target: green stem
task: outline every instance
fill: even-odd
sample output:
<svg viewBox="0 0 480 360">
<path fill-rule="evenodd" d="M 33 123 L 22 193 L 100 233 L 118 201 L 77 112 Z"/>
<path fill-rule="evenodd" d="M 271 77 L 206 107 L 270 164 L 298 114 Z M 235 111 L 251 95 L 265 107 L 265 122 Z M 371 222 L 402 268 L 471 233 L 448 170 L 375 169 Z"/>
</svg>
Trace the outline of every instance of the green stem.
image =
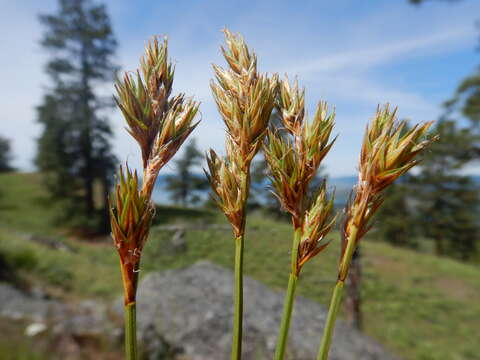
<svg viewBox="0 0 480 360">
<path fill-rule="evenodd" d="M 137 303 L 133 302 L 125 305 L 125 344 L 126 360 L 137 360 L 137 349 L 136 326 L 136 304 Z"/>
<path fill-rule="evenodd" d="M 327 360 L 330 346 L 331 345 L 332 337 L 337 316 L 340 307 L 341 301 L 344 285 L 343 281 L 339 280 L 335 286 L 329 308 L 329 310 L 322 339 L 320 346 L 319 352 L 317 356 L 317 360 Z"/>
<path fill-rule="evenodd" d="M 241 236 L 235 239 L 235 278 L 234 301 L 234 320 L 233 337 L 231 359 L 233 360 L 237 360 L 241 359 L 243 316 L 243 260 L 244 238 L 245 237 Z"/>
<path fill-rule="evenodd" d="M 284 358 L 291 318 L 295 297 L 296 285 L 299 278 L 294 274 L 290 274 L 287 291 L 285 297 L 284 307 L 283 312 L 280 329 L 275 352 L 275 360 L 281 360 Z"/>
<path fill-rule="evenodd" d="M 250 177 L 249 170 L 241 173 L 241 189 L 243 198 L 241 226 L 239 230 L 239 235 L 236 236 L 235 241 L 235 277 L 234 300 L 234 317 L 232 347 L 231 356 L 231 360 L 240 360 L 242 351 L 243 310 L 243 264 L 244 242 L 246 219 L 246 206 L 248 197 Z"/>
<path fill-rule="evenodd" d="M 285 296 L 283 313 L 275 352 L 275 360 L 282 360 L 284 357 L 291 319 L 295 297 L 296 287 L 297 282 L 298 282 L 297 265 L 298 248 L 301 238 L 301 228 L 297 228 L 294 233 L 294 236 L 292 244 L 291 257 L 291 273 L 290 273 L 287 291 Z"/>
<path fill-rule="evenodd" d="M 336 320 L 340 307 L 343 291 L 345 279 L 347 277 L 350 264 L 356 246 L 357 234 L 358 230 L 356 226 L 352 225 L 350 234 L 347 240 L 347 246 L 343 255 L 339 271 L 339 279 L 338 279 L 333 292 L 330 304 L 326 322 L 317 358 L 317 360 L 327 360 L 335 325 Z"/>
</svg>

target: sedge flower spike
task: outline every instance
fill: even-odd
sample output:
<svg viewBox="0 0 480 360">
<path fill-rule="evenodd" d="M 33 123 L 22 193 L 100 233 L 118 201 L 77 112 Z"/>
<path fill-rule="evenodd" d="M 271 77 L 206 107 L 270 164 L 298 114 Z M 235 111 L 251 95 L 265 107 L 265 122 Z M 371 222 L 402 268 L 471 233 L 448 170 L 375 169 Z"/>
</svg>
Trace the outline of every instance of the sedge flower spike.
<svg viewBox="0 0 480 360">
<path fill-rule="evenodd" d="M 211 82 L 211 87 L 217 107 L 227 128 L 228 136 L 233 144 L 235 153 L 228 154 L 235 158 L 242 171 L 246 172 L 249 167 L 251 161 L 261 146 L 275 102 L 277 79 L 276 74 L 271 77 L 257 73 L 257 56 L 249 50 L 243 38 L 239 35 L 235 35 L 224 29 L 227 48 L 222 47 L 222 52 L 229 66 L 228 70 L 213 64 L 216 80 Z"/>
<path fill-rule="evenodd" d="M 383 107 L 378 107 L 375 116 L 366 129 L 360 154 L 358 182 L 353 201 L 349 202 L 346 209 L 346 216 L 342 233 L 342 248 L 338 271 L 338 278 L 333 292 L 326 324 L 318 353 L 317 360 L 327 360 L 335 323 L 340 306 L 344 285 L 347 278 L 353 255 L 359 242 L 372 226 L 372 219 L 382 205 L 384 190 L 403 174 L 415 166 L 418 162 L 417 158 L 432 142 L 437 140 L 438 136 L 427 137 L 429 129 L 434 122 L 418 123 L 409 130 L 405 121 L 396 121 L 396 115 L 397 109 L 391 110 L 388 104 Z"/>
<path fill-rule="evenodd" d="M 154 186 L 160 170 L 175 154 L 197 125 L 194 121 L 200 104 L 182 94 L 171 97 L 174 74 L 174 67 L 168 58 L 167 38 L 161 42 L 155 38 L 146 45 L 146 52 L 140 63 L 140 68 L 133 74 L 126 73 L 122 79 L 117 79 L 115 86 L 117 94 L 114 98 L 126 121 L 129 134 L 137 141 L 141 150 L 143 170 L 143 177 L 140 183 L 136 171 L 132 172 L 127 166 L 125 171 L 120 168 L 114 195 L 115 199 L 110 202 L 110 219 L 114 244 L 118 251 L 124 289 L 125 311 L 125 344 L 127 360 L 137 359 L 136 340 L 136 294 L 142 250 L 146 242 L 155 210 L 151 197 Z"/>
<path fill-rule="evenodd" d="M 168 59 L 167 38 L 161 43 L 155 38 L 146 45 L 146 54 L 141 60 L 141 70 L 137 70 L 135 75 L 126 73 L 122 80 L 117 80 L 115 87 L 117 94 L 115 100 L 123 115 L 128 125 L 127 131 L 138 143 L 141 149 L 144 172 L 144 185 L 142 190 L 146 196 L 150 197 L 158 172 L 171 158 L 198 124 L 193 122 L 198 112 L 199 104 L 193 100 L 186 98 L 185 94 L 181 93 L 171 98 L 171 93 L 175 68 Z"/>
<path fill-rule="evenodd" d="M 250 179 L 250 164 L 262 145 L 274 106 L 278 79 L 277 75 L 270 76 L 257 73 L 257 56 L 251 52 L 241 36 L 232 34 L 228 29 L 224 30 L 226 46 L 221 48 L 224 57 L 228 65 L 226 69 L 213 64 L 216 81 L 211 82 L 212 93 L 219 112 L 226 126 L 226 157 L 222 160 L 212 149 L 207 157 L 208 169 L 206 173 L 213 191 L 212 198 L 223 212 L 232 226 L 235 239 L 235 260 L 234 321 L 231 360 L 237 360 L 241 359 L 243 304 L 243 256 L 246 215 L 245 211 L 249 193 Z"/>
<path fill-rule="evenodd" d="M 292 85 L 287 78 L 279 84 L 279 92 L 277 108 L 282 124 L 282 129 L 269 129 L 264 150 L 265 157 L 269 166 L 271 179 L 275 195 L 283 208 L 291 214 L 294 233 L 292 244 L 291 259 L 291 271 L 284 304 L 284 309 L 275 354 L 275 360 L 284 359 L 290 322 L 295 298 L 296 285 L 304 264 L 325 249 L 330 243 L 324 239 L 335 223 L 335 218 L 332 214 L 333 210 L 333 196 L 327 198 L 327 190 L 325 181 L 317 190 L 312 199 L 308 198 L 309 185 L 316 174 L 323 160 L 331 148 L 335 140 L 330 140 L 334 124 L 335 112 L 329 113 L 327 103 L 319 102 L 315 113 L 311 121 L 305 120 L 305 90 L 299 88 L 297 80 Z"/>
</svg>

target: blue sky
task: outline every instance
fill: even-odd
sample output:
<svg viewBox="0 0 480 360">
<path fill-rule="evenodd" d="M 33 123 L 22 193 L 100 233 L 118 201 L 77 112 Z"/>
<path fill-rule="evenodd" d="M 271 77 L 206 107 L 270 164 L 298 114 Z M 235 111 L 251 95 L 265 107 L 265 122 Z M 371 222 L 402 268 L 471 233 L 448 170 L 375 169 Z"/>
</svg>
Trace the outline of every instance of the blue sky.
<svg viewBox="0 0 480 360">
<path fill-rule="evenodd" d="M 169 36 L 171 56 L 177 67 L 174 90 L 185 92 L 201 101 L 202 122 L 193 134 L 202 150 L 212 147 L 222 153 L 224 145 L 224 127 L 214 105 L 209 88 L 212 63 L 224 65 L 219 48 L 223 41 L 221 29 L 226 26 L 233 31 L 242 33 L 250 46 L 257 52 L 260 71 L 286 73 L 291 77 L 298 76 L 300 83 L 306 87 L 308 108 L 311 113 L 320 98 L 336 108 L 337 116 L 336 132 L 341 135 L 325 162 L 327 172 L 333 176 L 352 175 L 355 171 L 364 126 L 374 113 L 377 104 L 387 102 L 399 106 L 399 116 L 418 121 L 435 120 L 441 112 L 441 103 L 452 95 L 459 81 L 474 71 L 480 62 L 480 53 L 476 52 L 479 32 L 474 25 L 480 18 L 480 0 L 465 0 L 454 4 L 432 1 L 419 7 L 409 5 L 406 0 L 271 1 L 146 1 L 108 0 L 107 4 L 119 44 L 117 61 L 124 71 L 136 68 L 146 40 L 155 34 Z M 56 8 L 56 0 L 28 0 L 16 1 L 0 0 L 0 32 L 0 77 L 3 87 L 0 103 L 3 118 L 0 124 L 0 134 L 11 138 L 16 167 L 28 171 L 32 170 L 36 139 L 41 130 L 35 121 L 35 106 L 39 105 L 48 80 L 43 71 L 46 55 L 38 44 L 42 31 L 36 17 L 39 12 L 48 13 Z M 123 120 L 117 111 L 111 111 L 110 118 L 115 133 L 114 148 L 119 158 L 138 167 L 139 153 L 136 145 L 125 132 Z M 114 85 L 108 84 L 101 92 L 111 92 Z"/>
</svg>

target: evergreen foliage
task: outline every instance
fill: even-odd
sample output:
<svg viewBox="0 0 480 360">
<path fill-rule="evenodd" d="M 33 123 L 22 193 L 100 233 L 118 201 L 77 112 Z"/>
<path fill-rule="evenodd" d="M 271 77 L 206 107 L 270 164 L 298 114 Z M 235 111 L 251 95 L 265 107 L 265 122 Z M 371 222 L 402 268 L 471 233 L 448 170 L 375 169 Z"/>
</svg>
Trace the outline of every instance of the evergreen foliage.
<svg viewBox="0 0 480 360">
<path fill-rule="evenodd" d="M 412 177 L 409 175 L 405 175 L 386 192 L 385 200 L 376 220 L 376 229 L 375 233 L 377 237 L 396 246 L 414 248 L 418 248 L 418 217 L 414 209 L 414 199 L 410 196 L 412 187 Z"/>
<path fill-rule="evenodd" d="M 11 165 L 12 158 L 10 140 L 2 136 L 0 136 L 0 172 L 8 172 L 14 170 L 14 169 Z"/>
<path fill-rule="evenodd" d="M 433 131 L 439 135 L 439 140 L 433 144 L 420 165 L 420 172 L 415 175 L 408 175 L 390 189 L 383 207 L 376 220 L 378 230 L 377 237 L 394 245 L 426 249 L 428 245 L 419 241 L 432 240 L 434 251 L 437 255 L 454 257 L 465 261 L 475 259 L 480 240 L 480 223 L 476 215 L 480 209 L 479 187 L 470 176 L 462 175 L 461 171 L 475 156 L 475 149 L 478 136 L 468 127 L 461 128 L 454 120 L 443 118 L 436 125 Z"/>
<path fill-rule="evenodd" d="M 61 208 L 61 221 L 68 221 L 72 225 L 104 232 L 108 231 L 108 208 L 107 195 L 111 186 L 116 160 L 111 151 L 110 140 L 112 132 L 104 111 L 113 105 L 110 100 L 99 95 L 97 89 L 113 80 L 117 68 L 111 60 L 117 45 L 105 6 L 96 4 L 89 0 L 59 0 L 59 7 L 57 13 L 40 16 L 40 20 L 46 29 L 40 45 L 51 54 L 45 70 L 50 78 L 50 84 L 41 104 L 38 108 L 38 121 L 44 129 L 38 140 L 38 151 L 35 163 L 45 175 L 45 181 L 51 197 Z"/>
<path fill-rule="evenodd" d="M 427 156 L 423 164 L 421 173 L 417 176 L 415 196 L 419 198 L 418 213 L 423 235 L 434 240 L 436 254 L 451 256 L 466 260 L 471 259 L 475 254 L 480 234 L 480 223 L 476 215 L 480 208 L 480 200 L 478 194 L 478 187 L 470 177 L 461 175 L 459 171 L 472 159 L 472 150 L 477 140 L 477 136 L 471 132 L 469 128 L 459 128 L 455 121 L 443 119 L 437 125 L 435 131 L 440 135 L 440 140 L 432 146 L 432 150 Z"/>
</svg>

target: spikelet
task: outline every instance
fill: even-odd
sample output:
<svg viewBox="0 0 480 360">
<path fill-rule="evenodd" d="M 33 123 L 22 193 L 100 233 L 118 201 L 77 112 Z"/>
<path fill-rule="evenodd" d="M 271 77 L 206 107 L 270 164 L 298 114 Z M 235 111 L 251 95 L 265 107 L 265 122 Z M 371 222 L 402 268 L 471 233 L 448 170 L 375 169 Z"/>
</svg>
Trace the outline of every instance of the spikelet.
<svg viewBox="0 0 480 360">
<path fill-rule="evenodd" d="M 348 273 L 349 259 L 344 257 L 349 241 L 354 241 L 350 246 L 355 247 L 360 240 L 371 228 L 371 221 L 383 202 L 383 191 L 403 174 L 416 165 L 419 161 L 416 157 L 422 153 L 432 142 L 438 140 L 437 136 L 427 138 L 428 131 L 433 122 L 428 122 L 417 125 L 406 131 L 406 121 L 396 121 L 396 107 L 392 112 L 388 104 L 383 107 L 378 107 L 375 116 L 366 129 L 360 156 L 359 171 L 359 181 L 357 185 L 354 200 L 347 205 L 346 212 L 346 219 L 343 227 L 342 256 L 340 262 L 339 278 L 344 281 Z M 356 236 L 351 240 L 352 229 L 355 228 Z"/>
<path fill-rule="evenodd" d="M 226 126 L 226 158 L 221 160 L 212 149 L 207 157 L 208 167 L 206 173 L 213 191 L 213 199 L 226 216 L 233 228 L 235 245 L 234 322 L 231 359 L 241 359 L 243 306 L 243 253 L 246 217 L 246 206 L 249 193 L 250 175 L 250 163 L 262 145 L 275 102 L 277 83 L 277 76 L 260 75 L 257 71 L 257 59 L 255 54 L 249 50 L 241 35 L 234 35 L 225 28 L 226 47 L 222 47 L 222 52 L 229 66 L 226 70 L 213 64 L 216 81 L 211 81 L 211 88 L 218 110 L 221 115 Z"/>
<path fill-rule="evenodd" d="M 139 188 L 138 177 L 136 171 L 132 172 L 127 165 L 125 173 L 121 167 L 119 173 L 115 191 L 115 204 L 110 203 L 110 219 L 112 232 L 112 236 L 120 257 L 122 276 L 125 286 L 126 293 L 125 300 L 127 304 L 135 301 L 135 293 L 141 255 L 145 243 L 147 239 L 152 219 L 155 212 L 154 208 L 149 199 L 142 195 Z"/>
<path fill-rule="evenodd" d="M 227 128 L 227 132 L 238 154 L 235 158 L 239 167 L 243 172 L 247 171 L 251 161 L 261 146 L 269 121 L 271 113 L 274 107 L 277 84 L 277 75 L 269 76 L 257 73 L 257 59 L 255 54 L 250 52 L 243 38 L 239 35 L 235 35 L 226 29 L 224 30 L 227 47 L 222 49 L 223 54 L 229 66 L 228 70 L 213 64 L 216 80 L 211 82 L 211 88 L 218 109 Z"/>
<path fill-rule="evenodd" d="M 211 185 L 214 194 L 212 198 L 228 219 L 232 226 L 236 237 L 241 236 L 241 226 L 244 215 L 243 209 L 244 197 L 242 189 L 242 180 L 236 167 L 236 163 L 221 158 L 211 149 L 207 160 L 209 171 L 205 173 Z"/>
<path fill-rule="evenodd" d="M 212 149 L 207 157 L 208 167 L 206 173 L 214 193 L 214 200 L 227 217 L 233 228 L 236 236 L 240 236 L 243 231 L 244 209 L 248 196 L 250 163 L 260 148 L 264 139 L 274 105 L 278 80 L 276 74 L 271 77 L 257 73 L 257 56 L 249 50 L 243 38 L 239 35 L 232 34 L 229 30 L 224 29 L 226 47 L 222 47 L 222 53 L 229 66 L 226 70 L 213 64 L 216 81 L 211 81 L 211 88 L 218 109 L 226 126 L 226 158 L 221 160 Z"/>
<path fill-rule="evenodd" d="M 174 73 L 174 68 L 168 58 L 167 39 L 165 38 L 161 44 L 156 37 L 146 45 L 146 54 L 141 60 L 141 67 L 133 74 L 125 74 L 122 80 L 118 79 L 115 85 L 117 94 L 115 100 L 127 123 L 127 130 L 140 146 L 143 166 L 143 178 L 140 186 L 137 173 L 130 170 L 127 165 L 125 173 L 120 167 L 115 194 L 115 200 L 110 203 L 110 215 L 113 241 L 119 253 L 125 293 L 125 304 L 133 303 L 135 299 L 141 253 L 149 232 L 151 221 L 154 215 L 154 206 L 150 198 L 160 169 L 170 160 L 197 125 L 194 121 L 200 104 L 182 94 L 171 97 Z"/>
<path fill-rule="evenodd" d="M 336 217 L 331 215 L 333 213 L 334 197 L 327 198 L 326 183 L 324 181 L 312 202 L 310 208 L 304 213 L 301 232 L 301 239 L 298 248 L 296 268 L 296 275 L 298 276 L 304 264 L 309 260 L 314 257 L 326 248 L 331 242 L 325 240 L 325 236 L 330 232 L 336 221 Z"/>
<path fill-rule="evenodd" d="M 291 214 L 294 228 L 301 230 L 301 239 L 298 245 L 297 257 L 294 261 L 293 267 L 297 276 L 305 262 L 316 255 L 329 244 L 323 242 L 325 235 L 330 231 L 335 219 L 332 219 L 333 197 L 327 199 L 325 182 L 319 189 L 316 196 L 312 200 L 307 199 L 308 186 L 315 175 L 321 163 L 331 148 L 335 140 L 330 140 L 334 124 L 335 112 L 329 113 L 327 103 L 319 102 L 315 113 L 311 121 L 305 120 L 305 90 L 299 88 L 297 80 L 291 85 L 287 76 L 279 85 L 279 94 L 277 107 L 284 129 L 267 130 L 267 140 L 264 146 L 265 157 L 269 166 L 271 179 L 275 195 L 279 200 L 283 208 Z"/>
<path fill-rule="evenodd" d="M 146 45 L 146 54 L 141 60 L 141 69 L 136 71 L 135 75 L 125 73 L 123 80 L 117 79 L 115 86 L 117 94 L 115 100 L 128 124 L 127 130 L 138 143 L 141 148 L 144 172 L 144 185 L 142 191 L 149 197 L 159 171 L 173 156 L 197 125 L 194 121 L 198 111 L 199 104 L 191 99 L 187 99 L 183 93 L 170 98 L 173 83 L 174 67 L 168 59 L 167 38 L 161 44 L 156 37 Z"/>
</svg>

